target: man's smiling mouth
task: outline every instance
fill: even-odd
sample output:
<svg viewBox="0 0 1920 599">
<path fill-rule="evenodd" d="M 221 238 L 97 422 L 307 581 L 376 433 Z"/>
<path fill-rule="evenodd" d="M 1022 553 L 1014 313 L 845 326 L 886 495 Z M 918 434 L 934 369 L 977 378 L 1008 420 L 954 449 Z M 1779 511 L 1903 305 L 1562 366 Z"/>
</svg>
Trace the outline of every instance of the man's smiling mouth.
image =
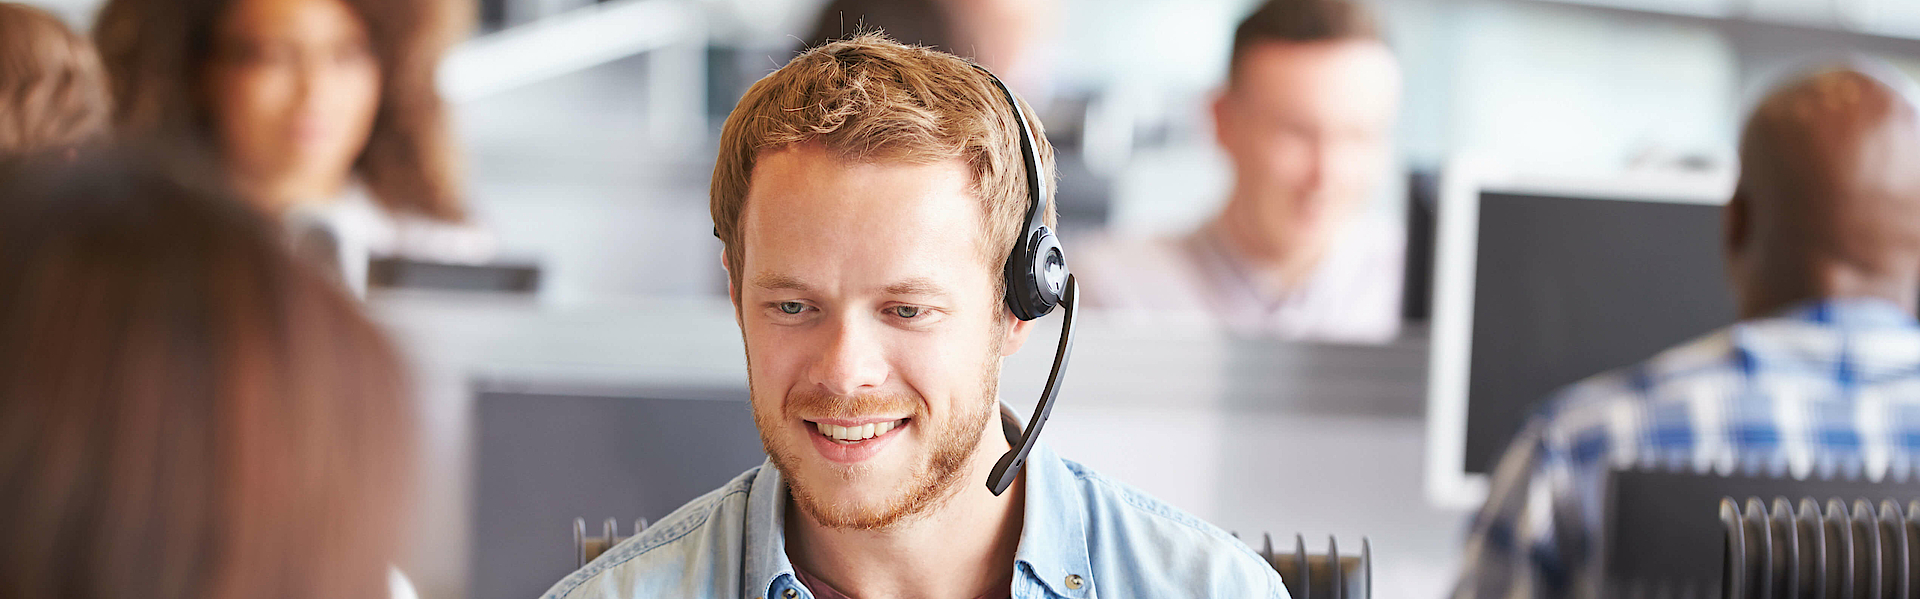
<svg viewBox="0 0 1920 599">
<path fill-rule="evenodd" d="M 806 421 L 813 426 L 818 434 L 838 444 L 847 445 L 857 444 L 889 433 L 906 424 L 911 418 L 903 418 L 897 420 L 865 423 L 865 424 L 846 426 L 824 422 Z"/>
</svg>

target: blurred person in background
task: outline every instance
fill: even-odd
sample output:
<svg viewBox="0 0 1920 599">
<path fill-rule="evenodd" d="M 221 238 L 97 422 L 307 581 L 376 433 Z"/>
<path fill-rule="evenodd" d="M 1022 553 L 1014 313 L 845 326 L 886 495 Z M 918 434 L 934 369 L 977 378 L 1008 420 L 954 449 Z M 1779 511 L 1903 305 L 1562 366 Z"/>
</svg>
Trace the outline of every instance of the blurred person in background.
<svg viewBox="0 0 1920 599">
<path fill-rule="evenodd" d="M 74 33 L 54 15 L 40 9 L 13 2 L 0 2 L 0 163 L 44 153 L 57 154 L 72 159 L 81 148 L 105 138 L 110 117 L 110 100 L 101 62 L 90 41 Z"/>
<path fill-rule="evenodd" d="M 1026 176 L 1052 177 L 1052 152 L 1042 139 L 1033 150 L 1040 165 L 1028 174 L 1012 105 L 988 75 L 958 57 L 869 34 L 811 49 L 752 86 L 726 121 L 712 182 L 712 211 L 745 348 L 753 417 L 769 460 L 684 506 L 556 584 L 546 596 L 554 599 L 679 597 L 817 599 L 856 597 L 1285 597 L 1278 573 L 1247 546 L 1215 527 L 1054 453 L 1040 440 L 1004 494 L 985 487 L 988 474 L 1021 435 L 1021 425 L 999 399 L 1000 366 L 1023 346 L 1036 323 L 1018 319 L 1007 302 L 1003 270 L 1031 209 Z M 1035 218 L 1055 222 L 1049 209 Z"/>
<path fill-rule="evenodd" d="M 1605 490 L 1610 471 L 1644 465 L 1685 465 L 1700 471 L 1767 473 L 1805 478 L 1811 473 L 1873 480 L 1920 466 L 1920 374 L 1920 325 L 1913 314 L 1920 305 L 1920 168 L 1920 110 L 1906 94 L 1915 84 L 1889 67 L 1853 66 L 1822 70 L 1791 81 L 1765 98 L 1747 121 L 1740 145 L 1741 172 L 1735 193 L 1726 207 L 1723 248 L 1741 322 L 1622 369 L 1593 377 L 1558 393 L 1524 426 L 1493 472 L 1489 498 L 1475 520 L 1457 598 L 1600 597 Z"/>
<path fill-rule="evenodd" d="M 1227 85 L 1212 105 L 1216 136 L 1235 172 L 1225 209 L 1195 231 L 1174 238 L 1133 239 L 1105 235 L 1087 241 L 1072 258 L 1092 308 L 1201 313 L 1238 335 L 1335 342 L 1386 342 L 1399 330 L 1404 236 L 1401 230 L 1361 215 L 1390 173 L 1401 83 L 1399 66 L 1366 7 L 1351 0 L 1268 0 L 1240 23 L 1234 35 Z"/>
<path fill-rule="evenodd" d="M 0 598 L 308 598 L 377 597 L 387 594 L 411 458 L 411 410 L 403 371 L 393 348 L 335 285 L 297 262 L 284 248 L 279 230 L 242 205 L 129 162 L 88 157 L 73 165 L 43 165 L 5 181 L 0 201 L 0 482 Z"/>
<path fill-rule="evenodd" d="M 98 15 L 94 35 L 112 81 L 118 132 L 125 139 L 177 147 L 180 151 L 209 157 L 252 205 L 291 224 L 300 251 L 339 273 L 350 288 L 363 290 L 369 255 L 394 255 L 444 262 L 474 262 L 490 258 L 494 240 L 483 231 L 465 226 L 457 148 L 434 80 L 438 62 L 449 44 L 465 31 L 471 6 L 463 0 L 109 0 Z"/>
</svg>

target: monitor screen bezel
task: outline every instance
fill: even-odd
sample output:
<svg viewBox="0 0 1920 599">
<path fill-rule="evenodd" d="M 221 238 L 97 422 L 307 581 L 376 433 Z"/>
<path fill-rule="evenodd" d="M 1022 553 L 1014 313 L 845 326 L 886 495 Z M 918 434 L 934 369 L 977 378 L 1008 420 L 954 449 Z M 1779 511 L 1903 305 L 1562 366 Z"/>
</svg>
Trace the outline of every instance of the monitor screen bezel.
<svg viewBox="0 0 1920 599">
<path fill-rule="evenodd" d="M 1736 176 L 1730 172 L 1676 172 L 1623 174 L 1619 176 L 1546 176 L 1515 174 L 1483 161 L 1464 158 L 1451 161 L 1441 172 L 1435 249 L 1431 341 L 1428 370 L 1426 475 L 1425 488 L 1429 503 L 1439 508 L 1476 509 L 1486 498 L 1489 481 L 1485 474 L 1467 472 L 1465 467 L 1468 397 L 1471 366 L 1480 200 L 1484 193 L 1581 199 L 1723 206 L 1732 195 Z"/>
</svg>

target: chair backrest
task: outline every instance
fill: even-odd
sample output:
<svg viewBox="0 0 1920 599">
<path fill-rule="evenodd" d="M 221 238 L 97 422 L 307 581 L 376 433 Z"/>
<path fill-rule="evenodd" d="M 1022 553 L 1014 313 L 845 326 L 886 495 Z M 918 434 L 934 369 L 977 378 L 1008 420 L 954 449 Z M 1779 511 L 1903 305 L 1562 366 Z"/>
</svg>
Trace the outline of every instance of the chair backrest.
<svg viewBox="0 0 1920 599">
<path fill-rule="evenodd" d="M 616 545 L 643 532 L 649 524 L 646 518 L 636 518 L 631 535 L 619 535 L 618 520 L 614 518 L 607 518 L 603 523 L 601 536 L 587 536 L 585 519 L 576 517 L 573 522 L 574 545 L 576 558 L 576 568 L 583 567 Z"/>
<path fill-rule="evenodd" d="M 1723 597 L 1728 589 L 1725 581 L 1730 525 L 1722 520 L 1722 503 L 1730 499 L 1738 507 L 1752 498 L 1764 505 L 1782 497 L 1796 504 L 1803 498 L 1813 498 L 1823 503 L 1832 498 L 1850 503 L 1861 499 L 1876 505 L 1889 499 L 1901 505 L 1920 497 L 1920 482 L 1913 479 L 1880 481 L 1756 476 L 1727 476 L 1663 471 L 1627 470 L 1612 472 L 1609 484 L 1603 563 L 1605 597 Z"/>
<path fill-rule="evenodd" d="M 1758 497 L 1740 501 L 1724 499 L 1719 511 L 1726 537 L 1726 562 L 1723 577 L 1724 597 L 1778 599 L 1841 597 L 1912 597 L 1920 587 L 1920 501 L 1910 501 L 1904 506 L 1885 500 L 1878 505 L 1856 499 L 1850 506 L 1838 497 L 1827 500 L 1824 513 L 1819 501 L 1803 497 L 1797 507 L 1786 498 L 1775 498 L 1771 509 Z"/>
<path fill-rule="evenodd" d="M 1283 553 L 1274 551 L 1271 535 L 1263 534 L 1261 547 L 1257 551 L 1279 574 L 1292 599 L 1371 599 L 1371 557 L 1370 542 L 1363 536 L 1358 555 L 1340 553 L 1336 540 L 1330 535 L 1326 552 L 1317 554 L 1308 552 L 1303 536 L 1295 535 L 1294 551 Z"/>
</svg>

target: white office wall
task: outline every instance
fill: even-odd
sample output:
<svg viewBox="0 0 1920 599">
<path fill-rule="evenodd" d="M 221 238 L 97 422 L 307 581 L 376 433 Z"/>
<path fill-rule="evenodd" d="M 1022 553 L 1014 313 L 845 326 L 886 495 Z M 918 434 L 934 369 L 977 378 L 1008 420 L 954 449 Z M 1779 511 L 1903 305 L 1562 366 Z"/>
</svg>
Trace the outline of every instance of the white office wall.
<svg viewBox="0 0 1920 599">
<path fill-rule="evenodd" d="M 1677 157 L 1700 156 L 1723 166 L 1730 164 L 1739 94 L 1738 58 L 1718 32 L 1710 27 L 1552 6 L 1511 3 L 1478 3 L 1462 8 L 1451 25 L 1452 65 L 1444 145 L 1453 154 L 1471 154 L 1521 172 L 1560 175 L 1611 175 L 1633 167 L 1656 166 Z"/>
</svg>

